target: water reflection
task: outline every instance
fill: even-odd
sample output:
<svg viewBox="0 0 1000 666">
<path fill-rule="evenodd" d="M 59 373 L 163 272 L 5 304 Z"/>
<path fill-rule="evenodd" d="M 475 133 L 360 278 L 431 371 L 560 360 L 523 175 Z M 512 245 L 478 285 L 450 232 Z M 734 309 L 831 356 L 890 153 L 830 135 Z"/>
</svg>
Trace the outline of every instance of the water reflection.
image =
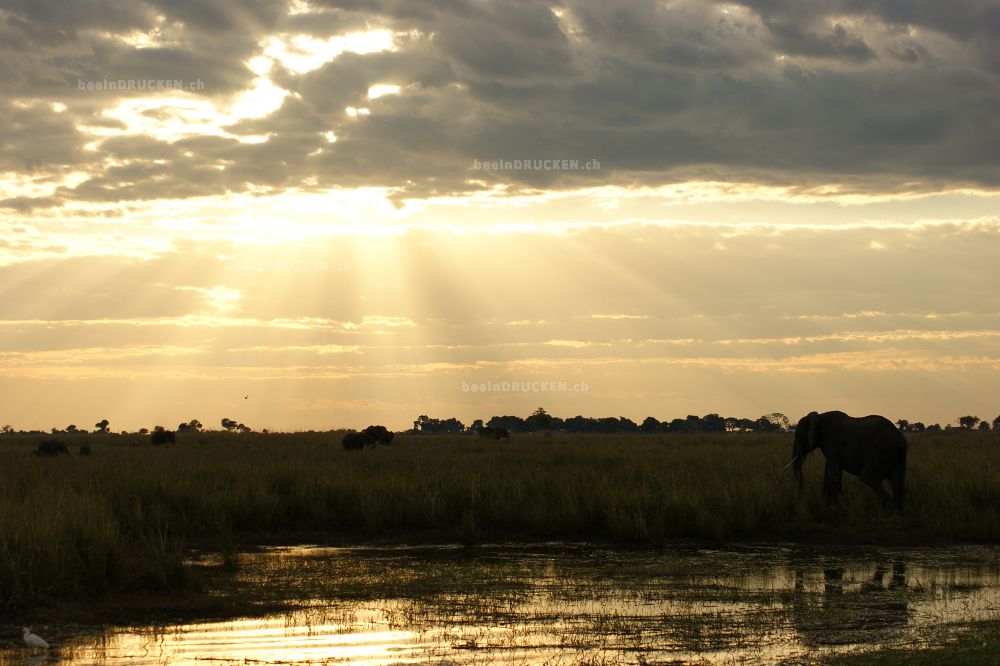
<svg viewBox="0 0 1000 666">
<path fill-rule="evenodd" d="M 791 616 L 802 643 L 811 647 L 859 643 L 863 644 L 886 639 L 906 627 L 910 619 L 910 595 L 907 586 L 906 563 L 899 561 L 888 563 L 877 563 L 870 577 L 867 571 L 853 571 L 843 566 L 825 567 L 822 572 L 822 593 L 807 594 L 810 571 L 800 568 L 795 570 L 794 593 L 791 598 Z"/>
<path fill-rule="evenodd" d="M 1000 549 L 909 550 L 888 552 L 767 547 L 714 550 L 621 551 L 582 546 L 531 546 L 486 548 L 278 549 L 246 557 L 233 585 L 255 600 L 294 600 L 293 612 L 259 618 L 125 629 L 66 637 L 54 652 L 64 663 L 203 664 L 208 660 L 223 663 L 541 663 L 586 661 L 629 663 L 678 660 L 775 662 L 800 656 L 938 640 L 952 624 L 996 617 L 1000 599 Z M 0 663 L 25 663 L 25 650 L 0 650 Z"/>
</svg>

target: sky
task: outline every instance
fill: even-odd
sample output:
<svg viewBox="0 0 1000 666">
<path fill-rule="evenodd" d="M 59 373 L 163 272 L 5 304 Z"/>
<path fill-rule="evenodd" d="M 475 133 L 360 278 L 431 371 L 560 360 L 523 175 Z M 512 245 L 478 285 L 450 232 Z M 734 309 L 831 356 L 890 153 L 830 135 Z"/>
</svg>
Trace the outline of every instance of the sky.
<svg viewBox="0 0 1000 666">
<path fill-rule="evenodd" d="M 986 0 L 778 0 L 714 1 L 251 0 L 9 0 L 0 7 L 0 421 L 25 429 L 110 422 L 113 430 L 232 418 L 256 429 L 326 429 L 381 424 L 403 429 L 420 415 L 461 420 L 531 414 L 674 418 L 711 413 L 741 417 L 833 410 L 946 424 L 968 413 L 992 420 L 1000 411 L 1000 7 Z"/>
</svg>

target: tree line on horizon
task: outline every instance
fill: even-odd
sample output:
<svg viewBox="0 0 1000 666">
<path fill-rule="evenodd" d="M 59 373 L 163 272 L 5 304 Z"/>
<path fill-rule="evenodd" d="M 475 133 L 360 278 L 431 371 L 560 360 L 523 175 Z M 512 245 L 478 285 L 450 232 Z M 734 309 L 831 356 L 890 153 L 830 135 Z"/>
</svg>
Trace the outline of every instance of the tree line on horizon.
<svg viewBox="0 0 1000 666">
<path fill-rule="evenodd" d="M 514 433 L 559 432 L 581 434 L 755 433 L 778 433 L 794 430 L 791 421 L 783 413 L 775 412 L 755 419 L 726 417 L 713 413 L 702 416 L 693 415 L 661 421 L 651 416 L 638 423 L 626 417 L 586 417 L 579 415 L 567 418 L 553 416 L 540 406 L 528 417 L 506 415 L 492 417 L 488 420 L 476 419 L 469 427 L 456 418 L 438 419 L 421 414 L 403 434 L 451 434 L 476 433 L 485 427 L 502 428 Z M 1000 431 L 1000 415 L 990 422 L 971 415 L 955 418 L 954 425 L 929 424 L 899 419 L 895 423 L 902 432 L 907 433 L 958 430 Z M 71 424 L 63 428 L 52 427 L 49 431 L 19 430 L 8 424 L 0 427 L 0 434 L 80 435 L 93 434 L 112 434 L 109 419 L 102 419 L 89 431 Z M 222 431 L 237 433 L 253 433 L 253 429 L 228 417 L 220 420 Z M 177 425 L 176 433 L 201 433 L 207 430 L 197 418 Z M 123 430 L 122 435 L 136 434 L 147 435 L 154 431 L 165 431 L 165 427 L 157 425 L 153 429 L 141 428 L 133 433 Z M 270 434 L 266 428 L 260 434 Z"/>
<path fill-rule="evenodd" d="M 422 415 L 415 421 L 410 433 L 439 434 L 457 434 L 465 432 L 476 432 L 485 427 L 504 428 L 513 433 L 553 432 L 600 434 L 713 433 L 766 433 L 787 432 L 793 430 L 793 424 L 783 413 L 776 412 L 754 419 L 720 416 L 717 412 L 701 416 L 693 415 L 661 421 L 651 416 L 638 423 L 626 417 L 585 417 L 580 415 L 565 419 L 548 414 L 544 408 L 539 407 L 534 413 L 525 418 L 514 416 L 493 416 L 487 422 L 477 418 L 468 428 L 456 418 L 438 419 Z M 969 430 L 976 429 L 983 431 L 994 430 L 1000 431 L 1000 416 L 989 422 L 974 416 L 963 416 L 956 419 L 957 429 Z M 896 423 L 902 432 L 932 432 L 953 429 L 951 424 L 941 425 L 936 423 L 932 425 L 900 419 Z"/>
</svg>

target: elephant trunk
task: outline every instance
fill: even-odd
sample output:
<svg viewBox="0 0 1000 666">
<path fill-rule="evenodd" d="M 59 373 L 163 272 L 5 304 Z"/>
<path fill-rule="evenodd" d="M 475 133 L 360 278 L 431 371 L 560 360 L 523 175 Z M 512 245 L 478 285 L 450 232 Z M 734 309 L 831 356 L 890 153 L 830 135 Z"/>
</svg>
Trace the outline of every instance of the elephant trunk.
<svg viewBox="0 0 1000 666">
<path fill-rule="evenodd" d="M 802 468 L 805 457 L 802 453 L 793 457 L 792 465 L 795 478 L 800 492 L 803 490 L 803 483 Z"/>
</svg>

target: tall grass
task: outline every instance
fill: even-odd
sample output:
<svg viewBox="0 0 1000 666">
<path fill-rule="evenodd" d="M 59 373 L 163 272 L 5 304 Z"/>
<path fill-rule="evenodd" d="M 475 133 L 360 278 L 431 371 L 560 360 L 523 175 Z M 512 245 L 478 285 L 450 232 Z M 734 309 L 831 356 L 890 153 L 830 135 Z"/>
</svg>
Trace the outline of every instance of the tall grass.
<svg viewBox="0 0 1000 666">
<path fill-rule="evenodd" d="M 342 451 L 337 437 L 317 434 L 234 435 L 210 433 L 179 436 L 177 446 L 151 447 L 141 437 L 89 437 L 95 455 L 42 459 L 28 454 L 37 441 L 24 436 L 0 436 L 0 614 L 52 599 L 100 594 L 121 589 L 177 589 L 197 584 L 183 564 L 186 544 L 208 544 L 223 553 L 228 564 L 235 567 L 234 543 L 270 538 L 275 533 L 325 534 L 342 541 L 429 539 L 467 542 L 533 539 L 589 540 L 654 545 L 685 539 L 701 540 L 954 541 L 1000 542 L 1000 436 L 981 433 L 948 433 L 910 437 L 907 511 L 901 518 L 879 508 L 872 493 L 853 477 L 845 476 L 846 495 L 840 507 L 827 507 L 820 498 L 822 455 L 817 453 L 806 463 L 806 494 L 800 498 L 785 463 L 790 456 L 791 439 L 783 435 L 521 437 L 501 444 L 464 437 L 399 437 L 392 446 L 350 453 Z"/>
</svg>

